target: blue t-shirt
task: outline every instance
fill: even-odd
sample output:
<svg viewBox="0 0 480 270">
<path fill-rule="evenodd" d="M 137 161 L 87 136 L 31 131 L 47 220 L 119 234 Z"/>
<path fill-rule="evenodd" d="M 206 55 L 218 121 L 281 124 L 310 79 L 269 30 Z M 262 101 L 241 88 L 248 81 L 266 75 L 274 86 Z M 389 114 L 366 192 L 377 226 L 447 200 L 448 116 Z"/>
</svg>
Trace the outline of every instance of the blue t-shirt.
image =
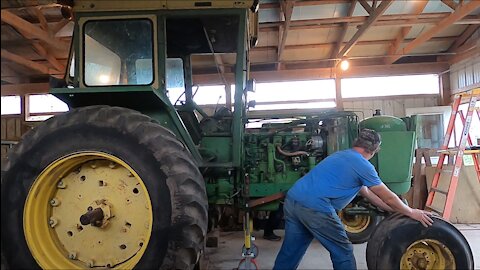
<svg viewBox="0 0 480 270">
<path fill-rule="evenodd" d="M 292 199 L 298 202 L 304 206 L 322 212 L 334 212 L 342 209 L 353 200 L 363 185 L 364 186 L 371 187 L 382 183 L 373 165 L 359 153 L 352 149 L 337 152 L 329 156 L 318 164 L 314 169 L 297 181 L 287 193 L 287 197 Z"/>
</svg>

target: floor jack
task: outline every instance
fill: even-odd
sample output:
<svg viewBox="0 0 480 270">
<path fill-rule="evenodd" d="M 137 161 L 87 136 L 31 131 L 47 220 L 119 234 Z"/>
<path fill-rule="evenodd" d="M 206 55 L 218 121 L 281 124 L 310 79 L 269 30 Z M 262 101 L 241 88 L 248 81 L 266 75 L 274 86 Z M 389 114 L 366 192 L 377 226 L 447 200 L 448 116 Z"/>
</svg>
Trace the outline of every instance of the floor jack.
<svg viewBox="0 0 480 270">
<path fill-rule="evenodd" d="M 244 245 L 242 249 L 242 258 L 240 261 L 237 270 L 257 270 L 258 268 L 255 259 L 258 255 L 258 247 L 252 243 L 255 239 L 255 237 L 251 235 L 253 228 L 253 219 L 250 218 L 250 214 L 247 210 L 244 217 L 244 235 L 245 233 Z"/>
</svg>

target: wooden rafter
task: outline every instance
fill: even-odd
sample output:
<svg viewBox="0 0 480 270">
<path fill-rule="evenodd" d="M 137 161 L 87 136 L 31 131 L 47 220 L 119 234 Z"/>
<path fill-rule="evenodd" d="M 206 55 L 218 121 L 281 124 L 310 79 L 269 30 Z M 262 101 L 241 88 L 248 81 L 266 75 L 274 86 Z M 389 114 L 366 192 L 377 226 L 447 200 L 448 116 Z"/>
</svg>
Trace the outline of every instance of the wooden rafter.
<svg viewBox="0 0 480 270">
<path fill-rule="evenodd" d="M 423 13 L 418 15 L 410 14 L 400 14 L 382 15 L 372 26 L 406 26 L 426 24 L 437 24 L 442 20 L 448 17 L 452 13 L 446 12 L 440 13 Z M 341 27 L 343 23 L 349 23 L 351 27 L 364 24 L 370 18 L 367 16 L 354 16 L 352 17 L 322 18 L 322 19 L 295 20 L 291 22 L 290 28 L 291 30 L 302 29 L 311 29 L 324 28 Z M 283 24 L 283 22 L 267 22 L 265 23 L 260 23 L 260 31 L 277 31 L 279 26 Z M 455 22 L 455 24 L 480 24 L 480 18 L 474 14 L 469 16 L 466 16 L 462 19 Z M 416 21 L 410 23 L 414 18 Z"/>
<path fill-rule="evenodd" d="M 447 17 L 440 22 L 434 27 L 425 32 L 421 35 L 416 38 L 402 49 L 400 51 L 400 55 L 396 55 L 389 57 L 387 61 L 393 63 L 404 55 L 409 53 L 433 37 L 433 36 L 442 31 L 455 22 L 466 16 L 480 7 L 480 1 L 472 1 L 458 7 L 458 8 Z"/>
<path fill-rule="evenodd" d="M 59 32 L 62 28 L 70 22 L 70 21 L 66 19 L 62 19 L 62 20 L 58 22 L 53 26 L 51 27 L 51 31 L 55 34 Z"/>
<path fill-rule="evenodd" d="M 337 45 L 337 43 L 332 43 L 327 43 L 304 44 L 298 45 L 286 45 L 284 50 L 294 50 L 309 49 L 313 49 L 330 48 Z M 373 40 L 369 41 L 360 41 L 356 43 L 356 46 L 383 45 L 387 45 L 392 44 L 395 40 Z M 452 42 L 458 38 L 454 36 L 448 36 L 446 37 L 436 37 L 429 40 L 429 42 Z M 277 46 L 257 46 L 251 50 L 255 52 L 262 51 L 276 50 Z M 405 39 L 402 43 L 407 43 L 412 41 L 415 39 Z M 346 42 L 342 42 L 341 46 L 346 45 Z"/>
<path fill-rule="evenodd" d="M 32 43 L 32 45 L 39 55 L 46 59 L 56 70 L 56 73 L 63 73 L 65 70 L 65 65 L 64 65 L 57 60 L 54 55 L 49 52 L 49 51 L 41 42 L 34 40 Z M 26 35 L 28 34 L 21 30 L 19 30 L 19 33 L 25 37 L 28 36 Z"/>
<path fill-rule="evenodd" d="M 32 45 L 39 54 L 40 55 L 46 59 L 51 65 L 57 69 L 58 73 L 64 72 L 65 70 L 65 65 L 64 65 L 58 60 L 57 60 L 53 54 L 49 53 L 47 49 L 38 42 L 34 42 Z"/>
<path fill-rule="evenodd" d="M 296 6 L 316 6 L 320 5 L 337 4 L 348 3 L 352 1 L 350 0 L 297 0 L 296 2 Z M 259 6 L 260 9 L 269 9 L 280 8 L 280 4 L 277 2 L 274 2 L 270 3 L 261 3 Z"/>
<path fill-rule="evenodd" d="M 22 81 L 22 76 L 17 72 L 6 65 L 8 63 L 2 63 L 1 68 L 1 80 L 9 83 L 16 84 L 21 83 Z"/>
<path fill-rule="evenodd" d="M 34 8 L 35 12 L 38 18 L 42 29 L 46 32 L 47 32 L 48 36 L 52 37 L 53 35 L 53 34 L 43 13 L 40 8 Z"/>
<path fill-rule="evenodd" d="M 9 24 L 18 30 L 28 34 L 44 42 L 53 48 L 65 51 L 68 50 L 68 44 L 54 37 L 49 36 L 49 34 L 45 31 L 9 11 L 2 9 L 1 12 L 1 20 L 6 23 Z"/>
<path fill-rule="evenodd" d="M 388 52 L 388 55 L 395 55 L 399 49 L 402 43 L 410 32 L 412 28 L 412 26 L 405 26 L 407 27 L 402 27 L 398 34 L 397 35 Z M 412 2 L 415 6 L 412 14 L 418 15 L 421 14 L 428 3 L 428 0 L 423 0 L 425 1 L 420 1 Z M 390 64 L 393 62 L 390 62 L 390 58 L 386 58 L 386 64 Z M 412 19 L 411 21 L 412 23 L 417 20 L 416 19 Z"/>
<path fill-rule="evenodd" d="M 453 10 L 455 10 L 458 6 L 458 4 L 452 0 L 442 0 L 442 2 Z"/>
<path fill-rule="evenodd" d="M 392 3 L 394 1 L 388 0 L 384 0 L 375 10 L 369 17 L 367 21 L 359 28 L 355 34 L 350 40 L 337 55 L 337 58 L 341 58 L 348 54 L 353 47 L 358 41 L 361 36 L 368 30 L 373 23 L 379 19 L 379 18 L 386 10 Z"/>
<path fill-rule="evenodd" d="M 455 51 L 471 37 L 480 27 L 480 25 L 469 25 L 465 30 L 455 41 L 450 47 L 448 50 L 448 52 L 453 52 Z"/>
<path fill-rule="evenodd" d="M 295 3 L 295 0 L 283 0 L 281 4 L 283 7 L 283 11 L 285 20 L 283 25 L 283 29 L 281 37 L 281 40 L 278 47 L 278 58 L 276 59 L 280 60 L 282 56 L 286 42 L 291 22 L 291 19 Z"/>
<path fill-rule="evenodd" d="M 30 60 L 24 58 L 24 57 L 11 53 L 4 49 L 1 49 L 1 58 L 6 59 L 26 67 L 44 74 L 49 74 L 54 72 L 49 69 L 49 68 L 43 65 Z"/>
<path fill-rule="evenodd" d="M 27 83 L 23 84 L 7 85 L 2 85 L 1 88 L 1 96 L 18 95 L 37 94 L 48 93 L 50 87 L 49 83 Z"/>
<path fill-rule="evenodd" d="M 351 66 L 350 69 L 342 74 L 342 78 L 381 76 L 394 76 L 408 74 L 437 74 L 446 71 L 449 67 L 449 63 L 416 63 L 412 64 L 378 65 L 359 65 Z M 333 78 L 332 68 L 312 68 L 310 69 L 290 69 L 270 71 L 255 71 L 251 72 L 251 78 L 255 79 L 258 82 L 286 81 L 297 80 L 307 80 Z M 193 77 L 193 83 L 200 85 L 208 85 L 221 83 L 221 77 L 217 74 L 195 74 Z M 233 79 L 233 73 L 227 73 L 226 75 L 228 79 Z"/>
<path fill-rule="evenodd" d="M 332 48 L 332 50 L 330 56 L 331 59 L 335 59 L 338 54 L 345 38 L 349 25 L 348 23 L 343 23 L 342 28 L 340 32 L 339 36 L 336 43 L 335 44 Z M 347 13 L 347 16 L 350 17 L 352 16 L 356 6 L 356 0 L 353 0 L 351 4 Z"/>
<path fill-rule="evenodd" d="M 369 5 L 366 0 L 358 0 L 358 1 L 367 12 L 368 14 L 372 14 L 373 13 L 373 9 L 372 6 Z"/>
</svg>

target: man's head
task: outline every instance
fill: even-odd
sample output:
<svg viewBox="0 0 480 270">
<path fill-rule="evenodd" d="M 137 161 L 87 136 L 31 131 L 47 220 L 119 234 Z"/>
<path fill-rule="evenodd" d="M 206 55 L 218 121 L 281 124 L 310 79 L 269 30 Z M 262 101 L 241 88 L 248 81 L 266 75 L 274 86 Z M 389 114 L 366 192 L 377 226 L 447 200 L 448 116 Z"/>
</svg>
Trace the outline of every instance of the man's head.
<svg viewBox="0 0 480 270">
<path fill-rule="evenodd" d="M 353 144 L 353 147 L 357 147 L 361 148 L 367 153 L 372 155 L 379 151 L 380 150 L 381 138 L 379 134 L 375 131 L 370 129 L 362 129 Z"/>
</svg>

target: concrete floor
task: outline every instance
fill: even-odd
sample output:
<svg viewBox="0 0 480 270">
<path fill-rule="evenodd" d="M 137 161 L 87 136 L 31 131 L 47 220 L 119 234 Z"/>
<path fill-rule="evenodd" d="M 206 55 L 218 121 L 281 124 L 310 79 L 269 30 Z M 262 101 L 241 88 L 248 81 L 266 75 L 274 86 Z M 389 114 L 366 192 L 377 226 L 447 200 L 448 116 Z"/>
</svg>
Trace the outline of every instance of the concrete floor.
<svg viewBox="0 0 480 270">
<path fill-rule="evenodd" d="M 219 244 L 218 248 L 207 248 L 207 255 L 209 259 L 209 269 L 229 270 L 237 268 L 241 255 L 241 249 L 243 245 L 243 232 L 221 232 Z M 277 254 L 280 248 L 282 241 L 269 241 L 262 239 L 263 231 L 256 231 L 252 234 L 258 238 L 253 242 L 259 247 L 259 254 L 256 259 L 259 269 L 272 269 Z M 308 249 L 298 269 L 332 269 L 332 265 L 327 251 L 318 242 L 314 240 Z M 474 254 L 475 269 L 480 269 L 480 224 L 457 224 L 456 226 L 464 235 L 468 241 Z M 366 243 L 354 245 L 354 252 L 356 259 L 358 269 L 367 269 L 366 261 L 365 257 Z M 275 230 L 276 234 L 283 236 L 284 230 Z"/>
</svg>

